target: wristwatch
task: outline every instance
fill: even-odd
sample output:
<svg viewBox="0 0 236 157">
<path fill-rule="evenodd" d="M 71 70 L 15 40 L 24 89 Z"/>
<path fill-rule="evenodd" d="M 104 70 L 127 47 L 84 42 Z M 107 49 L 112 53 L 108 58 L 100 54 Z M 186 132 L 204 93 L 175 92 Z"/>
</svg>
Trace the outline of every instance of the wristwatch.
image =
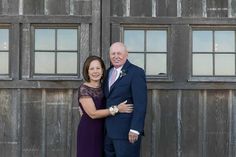
<svg viewBox="0 0 236 157">
<path fill-rule="evenodd" d="M 119 110 L 117 106 L 115 105 L 110 107 L 109 108 L 109 113 L 110 111 L 111 115 L 115 116 L 114 115 L 119 112 Z"/>
</svg>

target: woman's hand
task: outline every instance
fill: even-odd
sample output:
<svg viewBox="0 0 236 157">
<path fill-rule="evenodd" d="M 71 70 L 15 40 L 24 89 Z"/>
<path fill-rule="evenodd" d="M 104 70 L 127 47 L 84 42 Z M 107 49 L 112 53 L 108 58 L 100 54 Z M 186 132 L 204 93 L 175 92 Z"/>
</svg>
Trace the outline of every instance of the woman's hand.
<svg viewBox="0 0 236 157">
<path fill-rule="evenodd" d="M 133 112 L 133 104 L 126 104 L 127 102 L 127 100 L 121 103 L 117 106 L 119 110 L 120 113 L 129 113 Z"/>
</svg>

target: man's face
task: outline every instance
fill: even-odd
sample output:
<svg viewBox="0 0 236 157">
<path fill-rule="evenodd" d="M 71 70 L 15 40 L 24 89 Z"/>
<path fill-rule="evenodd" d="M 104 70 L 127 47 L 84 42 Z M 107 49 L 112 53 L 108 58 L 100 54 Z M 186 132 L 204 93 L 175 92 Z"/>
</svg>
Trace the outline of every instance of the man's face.
<svg viewBox="0 0 236 157">
<path fill-rule="evenodd" d="M 112 64 L 115 68 L 119 68 L 120 66 L 124 65 L 128 57 L 128 53 L 123 45 L 118 43 L 119 44 L 114 44 L 111 46 L 109 54 L 110 60 Z"/>
</svg>

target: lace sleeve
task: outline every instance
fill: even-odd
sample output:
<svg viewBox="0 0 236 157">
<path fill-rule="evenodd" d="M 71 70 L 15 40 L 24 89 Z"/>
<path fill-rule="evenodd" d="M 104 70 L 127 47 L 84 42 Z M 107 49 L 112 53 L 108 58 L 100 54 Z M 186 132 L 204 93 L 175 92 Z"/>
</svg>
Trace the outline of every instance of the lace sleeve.
<svg viewBox="0 0 236 157">
<path fill-rule="evenodd" d="M 79 87 L 78 96 L 79 98 L 85 96 L 86 97 L 87 96 L 91 97 L 90 93 L 89 92 L 88 88 L 85 87 L 87 86 L 82 85 Z"/>
</svg>

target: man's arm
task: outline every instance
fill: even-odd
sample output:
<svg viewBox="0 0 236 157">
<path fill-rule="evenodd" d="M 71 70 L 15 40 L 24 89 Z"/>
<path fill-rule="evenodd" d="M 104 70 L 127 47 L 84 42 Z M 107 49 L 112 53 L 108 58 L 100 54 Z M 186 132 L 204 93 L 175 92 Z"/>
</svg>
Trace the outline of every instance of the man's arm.
<svg viewBox="0 0 236 157">
<path fill-rule="evenodd" d="M 147 92 L 146 79 L 144 71 L 141 69 L 134 70 L 137 70 L 133 72 L 134 76 L 133 76 L 131 84 L 132 96 L 134 107 L 133 115 L 131 123 L 131 127 L 130 129 L 134 130 L 140 133 L 142 133 L 144 128 L 144 124 L 146 111 L 147 101 Z"/>
</svg>

